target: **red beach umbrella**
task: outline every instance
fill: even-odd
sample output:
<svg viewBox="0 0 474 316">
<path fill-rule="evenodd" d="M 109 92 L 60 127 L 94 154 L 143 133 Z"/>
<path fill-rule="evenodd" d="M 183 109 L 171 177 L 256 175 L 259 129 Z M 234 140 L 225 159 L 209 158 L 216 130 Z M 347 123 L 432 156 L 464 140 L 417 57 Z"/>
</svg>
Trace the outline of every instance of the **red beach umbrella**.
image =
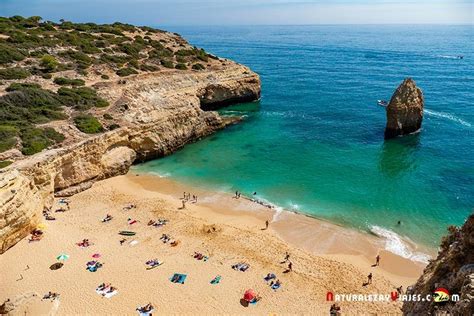
<svg viewBox="0 0 474 316">
<path fill-rule="evenodd" d="M 98 253 L 96 253 L 91 256 L 94 258 L 100 258 L 101 255 Z"/>
<path fill-rule="evenodd" d="M 245 301 L 250 302 L 256 298 L 256 294 L 253 289 L 249 289 L 244 293 L 244 297 L 243 297 Z"/>
</svg>

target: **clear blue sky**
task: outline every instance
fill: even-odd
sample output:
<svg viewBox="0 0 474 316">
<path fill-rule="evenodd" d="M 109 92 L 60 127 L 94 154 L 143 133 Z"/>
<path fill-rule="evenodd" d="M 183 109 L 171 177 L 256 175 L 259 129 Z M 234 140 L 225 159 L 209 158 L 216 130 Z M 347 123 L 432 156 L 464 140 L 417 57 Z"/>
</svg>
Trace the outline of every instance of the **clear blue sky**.
<svg viewBox="0 0 474 316">
<path fill-rule="evenodd" d="M 21 15 L 39 15 L 46 19 L 57 20 L 63 18 L 76 21 L 111 22 L 118 20 L 136 24 L 159 25 L 228 25 L 327 24 L 474 24 L 474 0 L 293 0 L 207 0 L 203 1 L 193 0 L 0 0 L 0 16 Z"/>
</svg>

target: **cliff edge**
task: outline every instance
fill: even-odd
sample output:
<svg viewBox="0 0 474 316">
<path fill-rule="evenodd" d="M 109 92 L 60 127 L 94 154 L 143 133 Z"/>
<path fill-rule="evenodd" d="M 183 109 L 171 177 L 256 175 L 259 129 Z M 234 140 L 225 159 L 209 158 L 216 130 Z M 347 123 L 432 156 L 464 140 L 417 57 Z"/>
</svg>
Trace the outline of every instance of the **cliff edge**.
<svg viewBox="0 0 474 316">
<path fill-rule="evenodd" d="M 437 258 L 430 262 L 417 282 L 410 290 L 407 294 L 421 294 L 423 298 L 426 295 L 433 295 L 436 289 L 443 288 L 447 290 L 451 296 L 448 300 L 443 302 L 427 301 L 405 302 L 402 310 L 405 315 L 472 315 L 474 311 L 474 214 L 472 214 L 461 228 L 450 227 L 448 235 L 443 238 Z M 453 294 L 459 294 L 459 301 L 453 301 Z"/>
<path fill-rule="evenodd" d="M 0 203 L 0 254 L 27 235 L 38 223 L 43 209 L 51 207 L 54 196 L 69 196 L 91 187 L 95 181 L 126 173 L 133 163 L 165 156 L 190 143 L 239 121 L 239 117 L 222 117 L 212 110 L 229 104 L 258 100 L 260 96 L 260 77 L 247 67 L 226 59 L 222 59 L 190 45 L 177 34 L 154 29 L 117 23 L 108 25 L 43 22 L 39 17 L 25 18 L 0 18 L 2 33 L 0 40 L 0 79 L 7 80 L 0 87 L 0 168 Z"/>
</svg>

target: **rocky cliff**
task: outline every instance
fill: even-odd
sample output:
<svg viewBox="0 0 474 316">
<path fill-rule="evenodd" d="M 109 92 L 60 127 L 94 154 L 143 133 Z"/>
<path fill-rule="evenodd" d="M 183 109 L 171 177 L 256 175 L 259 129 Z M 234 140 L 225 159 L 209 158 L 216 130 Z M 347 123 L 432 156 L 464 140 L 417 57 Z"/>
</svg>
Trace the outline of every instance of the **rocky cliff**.
<svg viewBox="0 0 474 316">
<path fill-rule="evenodd" d="M 95 135 L 90 135 L 79 132 L 69 121 L 56 121 L 49 124 L 66 136 L 65 145 L 60 148 L 46 150 L 32 156 L 19 159 L 0 173 L 0 253 L 12 246 L 27 234 L 35 226 L 43 208 L 51 205 L 54 196 L 67 196 L 88 188 L 96 181 L 116 175 L 126 173 L 133 163 L 159 157 L 170 154 L 188 143 L 195 141 L 239 120 L 239 118 L 223 118 L 216 112 L 202 110 L 242 101 L 258 100 L 260 93 L 260 77 L 246 67 L 227 60 L 219 60 L 220 66 L 215 68 L 197 72 L 191 71 L 165 71 L 128 77 L 126 81 L 110 81 L 94 83 L 94 87 L 101 96 L 109 102 L 110 107 L 93 110 L 96 116 L 101 117 L 106 113 L 114 118 L 119 127 L 107 132 Z"/>
<path fill-rule="evenodd" d="M 23 175 L 17 170 L 13 170 L 0 176 L 0 244 L 0 253 L 4 252 L 12 245 L 29 233 L 36 225 L 39 222 L 44 203 L 43 197 L 32 181 L 27 177 Z"/>
<path fill-rule="evenodd" d="M 386 109 L 387 121 L 385 132 L 385 138 L 387 139 L 409 134 L 418 131 L 421 127 L 423 116 L 424 100 L 422 91 L 417 87 L 415 83 L 411 78 L 406 78 L 394 93 Z"/>
<path fill-rule="evenodd" d="M 449 227 L 449 235 L 442 240 L 441 246 L 437 258 L 430 262 L 417 282 L 408 293 L 419 294 L 423 297 L 428 294 L 432 295 L 437 288 L 444 288 L 448 290 L 450 294 L 460 294 L 460 301 L 454 302 L 451 300 L 439 303 L 434 301 L 414 302 L 405 302 L 403 306 L 403 311 L 405 315 L 464 315 L 468 316 L 473 315 L 474 311 L 474 214 L 472 214 L 461 228 Z"/>
</svg>

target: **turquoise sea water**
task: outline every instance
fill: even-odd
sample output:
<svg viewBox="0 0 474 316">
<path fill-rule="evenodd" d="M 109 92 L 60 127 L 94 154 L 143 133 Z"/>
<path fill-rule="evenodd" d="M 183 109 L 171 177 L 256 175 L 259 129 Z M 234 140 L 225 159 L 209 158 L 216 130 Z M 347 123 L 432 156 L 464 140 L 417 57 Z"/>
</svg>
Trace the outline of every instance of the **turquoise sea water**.
<svg viewBox="0 0 474 316">
<path fill-rule="evenodd" d="M 197 143 L 189 145 L 171 156 L 136 166 L 139 171 L 153 172 L 195 185 L 231 192 L 239 190 L 249 195 L 256 190 L 259 197 L 287 209 L 293 209 L 348 226 L 390 235 L 390 231 L 430 246 L 437 245 L 448 224 L 461 224 L 473 209 L 474 185 L 474 69 L 473 28 L 466 26 L 271 26 L 265 27 L 180 27 L 166 28 L 180 33 L 190 42 L 222 57 L 226 57 L 247 65 L 260 74 L 262 81 L 262 98 L 260 102 L 235 106 L 222 110 L 223 113 L 246 115 L 245 122 L 227 129 Z M 412 76 L 425 93 L 425 116 L 421 133 L 384 142 L 385 110 L 376 105 L 376 99 L 389 99 L 394 90 L 406 76 Z M 462 54 L 465 59 L 455 59 Z"/>
</svg>

